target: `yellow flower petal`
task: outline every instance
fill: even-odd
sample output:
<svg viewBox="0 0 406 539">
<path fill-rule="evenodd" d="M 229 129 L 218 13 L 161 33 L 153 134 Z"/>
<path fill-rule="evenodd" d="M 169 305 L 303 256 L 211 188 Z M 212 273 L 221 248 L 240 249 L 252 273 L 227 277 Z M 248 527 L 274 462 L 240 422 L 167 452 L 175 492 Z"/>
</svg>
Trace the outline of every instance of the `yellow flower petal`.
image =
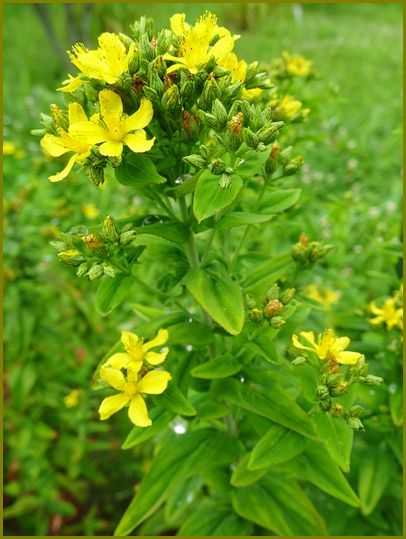
<svg viewBox="0 0 406 539">
<path fill-rule="evenodd" d="M 162 346 L 166 343 L 169 337 L 169 332 L 165 329 L 160 329 L 155 337 L 149 341 L 143 344 L 143 348 L 144 352 L 148 352 L 147 351 L 157 347 Z"/>
<path fill-rule="evenodd" d="M 61 181 L 66 178 L 69 174 L 71 170 L 77 159 L 77 154 L 73 154 L 70 158 L 64 169 L 60 172 L 54 175 L 49 176 L 49 180 L 52 182 L 57 182 Z"/>
<path fill-rule="evenodd" d="M 119 391 L 124 390 L 125 384 L 125 379 L 123 374 L 120 370 L 109 367 L 102 367 L 100 370 L 100 378 L 105 382 L 115 389 Z"/>
<path fill-rule="evenodd" d="M 80 77 L 74 77 L 70 75 L 68 75 L 68 79 L 64 80 L 61 87 L 57 88 L 57 91 L 68 93 L 72 93 L 78 89 L 83 83 L 83 80 L 80 79 Z"/>
<path fill-rule="evenodd" d="M 84 111 L 82 106 L 78 103 L 70 103 L 69 106 L 68 110 L 69 124 L 71 125 L 75 123 L 82 122 L 87 122 L 87 117 Z"/>
<path fill-rule="evenodd" d="M 122 101 L 120 96 L 114 92 L 106 89 L 107 90 L 102 90 L 99 94 L 100 109 L 100 113 L 103 120 L 109 129 L 111 132 L 120 131 L 121 118 L 123 113 L 123 108 Z"/>
<path fill-rule="evenodd" d="M 81 121 L 70 126 L 69 133 L 73 138 L 82 143 L 91 145 L 106 141 L 108 135 L 105 129 L 101 126 L 96 123 L 91 121 L 87 121 L 83 122 Z"/>
<path fill-rule="evenodd" d="M 125 353 L 115 353 L 117 354 L 113 354 L 104 364 L 103 367 L 111 367 L 115 369 L 118 369 L 127 368 L 128 363 L 131 361 L 131 357 L 129 354 Z"/>
<path fill-rule="evenodd" d="M 178 36 L 182 36 L 190 29 L 190 25 L 185 21 L 186 17 L 187 16 L 183 13 L 179 13 L 174 15 L 170 18 L 170 25 L 171 29 L 177 37 Z"/>
<path fill-rule="evenodd" d="M 101 420 L 106 420 L 125 406 L 129 402 L 130 398 L 123 393 L 119 393 L 119 394 L 105 398 L 102 402 L 98 410 Z"/>
<path fill-rule="evenodd" d="M 122 155 L 123 148 L 123 144 L 120 142 L 106 142 L 100 145 L 99 149 L 100 153 L 105 156 L 118 157 Z"/>
<path fill-rule="evenodd" d="M 124 120 L 124 126 L 126 133 L 138 129 L 142 129 L 148 125 L 151 121 L 153 116 L 153 109 L 151 101 L 147 99 L 143 98 L 141 101 L 139 109 L 134 113 L 130 116 Z"/>
<path fill-rule="evenodd" d="M 250 100 L 255 99 L 261 95 L 263 90 L 260 88 L 252 88 L 250 89 L 243 89 L 241 94 L 244 99 Z"/>
<path fill-rule="evenodd" d="M 131 400 L 128 413 L 129 418 L 133 424 L 139 427 L 147 427 L 152 424 L 151 420 L 148 415 L 148 411 L 144 400 L 141 395 L 135 395 Z"/>
<path fill-rule="evenodd" d="M 357 363 L 361 358 L 362 354 L 356 352 L 346 351 L 342 351 L 335 357 L 336 361 L 341 364 L 348 365 L 353 365 Z"/>
<path fill-rule="evenodd" d="M 169 348 L 164 348 L 160 353 L 152 351 L 146 353 L 145 358 L 146 361 L 151 365 L 158 365 L 164 362 L 169 352 Z"/>
<path fill-rule="evenodd" d="M 138 384 L 138 391 L 142 393 L 151 394 L 160 394 L 164 392 L 167 387 L 169 380 L 171 380 L 171 376 L 169 372 L 165 371 L 153 370 L 155 371 L 151 371 L 144 376 Z"/>
<path fill-rule="evenodd" d="M 180 69 L 184 69 L 189 67 L 183 62 L 184 63 L 179 63 L 180 60 L 182 60 L 182 58 L 178 58 L 178 63 L 174 64 L 167 69 L 167 74 L 168 74 L 172 73 Z M 189 69 L 192 74 L 196 74 L 198 70 L 194 68 L 189 68 Z"/>
<path fill-rule="evenodd" d="M 147 139 L 145 130 L 141 129 L 132 134 L 128 134 L 124 139 L 124 142 L 133 152 L 138 153 L 143 153 L 148 151 L 153 147 L 155 140 L 155 136 L 151 139 Z"/>
<path fill-rule="evenodd" d="M 230 35 L 226 35 L 218 40 L 215 44 L 210 51 L 210 55 L 212 55 L 218 60 L 225 56 L 233 50 L 234 46 L 234 39 Z"/>
<path fill-rule="evenodd" d="M 49 134 L 45 134 L 43 138 L 42 138 L 40 142 L 41 146 L 46 153 L 53 157 L 58 157 L 72 150 L 65 147 L 61 138 L 54 135 Z"/>
<path fill-rule="evenodd" d="M 350 343 L 350 339 L 347 337 L 340 337 L 335 339 L 334 343 L 331 348 L 334 352 L 338 353 L 344 350 L 348 347 Z"/>
</svg>

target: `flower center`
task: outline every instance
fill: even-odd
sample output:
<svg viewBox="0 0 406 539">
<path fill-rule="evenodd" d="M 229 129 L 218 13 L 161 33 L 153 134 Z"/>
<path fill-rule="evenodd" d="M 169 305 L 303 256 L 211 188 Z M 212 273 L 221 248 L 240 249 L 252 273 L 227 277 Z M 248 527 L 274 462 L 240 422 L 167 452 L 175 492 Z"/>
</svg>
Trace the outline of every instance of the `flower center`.
<svg viewBox="0 0 406 539">
<path fill-rule="evenodd" d="M 125 385 L 124 389 L 124 393 L 129 397 L 131 398 L 135 396 L 137 393 L 137 384 L 134 382 L 127 382 Z"/>
</svg>

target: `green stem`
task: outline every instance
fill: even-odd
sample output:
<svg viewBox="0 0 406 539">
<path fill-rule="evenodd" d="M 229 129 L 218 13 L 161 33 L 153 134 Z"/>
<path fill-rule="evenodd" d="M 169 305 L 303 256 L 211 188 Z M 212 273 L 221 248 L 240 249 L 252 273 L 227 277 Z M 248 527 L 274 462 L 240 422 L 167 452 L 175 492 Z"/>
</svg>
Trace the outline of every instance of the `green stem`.
<svg viewBox="0 0 406 539">
<path fill-rule="evenodd" d="M 217 229 L 214 227 L 211 232 L 207 243 L 205 248 L 205 252 L 202 258 L 201 263 L 203 264 L 206 260 L 209 254 L 211 246 L 215 236 Z"/>
</svg>

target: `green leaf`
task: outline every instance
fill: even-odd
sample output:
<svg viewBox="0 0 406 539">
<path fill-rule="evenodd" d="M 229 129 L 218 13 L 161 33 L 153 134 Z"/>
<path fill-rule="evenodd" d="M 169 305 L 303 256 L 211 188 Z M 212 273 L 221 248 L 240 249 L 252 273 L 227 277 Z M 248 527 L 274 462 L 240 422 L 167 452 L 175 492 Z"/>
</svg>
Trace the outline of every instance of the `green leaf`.
<svg viewBox="0 0 406 539">
<path fill-rule="evenodd" d="M 178 528 L 191 513 L 202 488 L 202 478 L 198 476 L 194 476 L 190 477 L 187 477 L 182 481 L 176 484 L 174 488 L 170 490 L 166 504 L 165 503 L 164 513 L 167 524 L 171 527 Z"/>
<path fill-rule="evenodd" d="M 269 214 L 274 214 L 279 213 L 288 209 L 298 202 L 301 194 L 301 189 L 283 189 L 281 190 L 276 190 L 267 192 L 263 198 L 260 204 L 259 208 L 256 209 L 260 212 L 265 212 Z"/>
<path fill-rule="evenodd" d="M 237 487 L 243 487 L 251 484 L 256 482 L 269 471 L 265 469 L 261 469 L 253 470 L 248 467 L 248 463 L 250 458 L 250 454 L 246 454 L 240 461 L 234 470 L 232 474 L 231 481 L 231 485 Z"/>
<path fill-rule="evenodd" d="M 394 392 L 390 392 L 389 397 L 390 412 L 394 424 L 399 427 L 403 425 L 403 406 L 402 389 L 399 387 L 397 387 Z"/>
<path fill-rule="evenodd" d="M 238 455 L 239 449 L 233 440 L 227 434 L 209 429 L 200 429 L 181 435 L 173 435 L 168 438 L 155 457 L 151 467 L 142 481 L 137 493 L 122 517 L 115 531 L 115 536 L 124 536 L 130 534 L 132 530 L 154 513 L 166 499 L 172 488 L 187 477 L 196 475 L 205 470 L 231 463 Z"/>
<path fill-rule="evenodd" d="M 173 379 L 163 394 L 159 395 L 159 399 L 157 401 L 159 405 L 177 414 L 187 416 L 192 416 L 196 415 L 196 411 L 192 404 L 190 403 L 176 385 Z"/>
<path fill-rule="evenodd" d="M 307 440 L 302 436 L 292 431 L 274 423 L 270 428 L 266 434 L 260 439 L 251 452 L 248 465 L 249 469 L 256 470 L 285 462 L 297 456 L 304 450 Z"/>
<path fill-rule="evenodd" d="M 250 149 L 246 151 L 242 152 L 241 149 L 237 152 L 239 154 L 242 161 L 238 167 L 237 172 L 241 177 L 245 178 L 250 179 L 254 176 L 261 173 L 264 166 L 268 158 L 270 153 L 270 149 L 266 149 L 261 151 Z"/>
<path fill-rule="evenodd" d="M 166 222 L 168 223 L 158 223 L 137 227 L 134 228 L 140 235 L 145 234 L 161 237 L 162 238 L 178 244 L 183 245 L 188 241 L 189 233 L 187 228 L 184 224 L 180 223 Z"/>
<path fill-rule="evenodd" d="M 205 170 L 200 176 L 197 183 L 194 196 L 193 207 L 194 215 L 199 222 L 211 216 L 230 205 L 238 195 L 243 185 L 243 181 L 241 177 L 234 174 L 230 178 L 230 184 L 226 187 L 221 187 L 220 182 L 221 176 L 212 174 L 209 170 Z"/>
<path fill-rule="evenodd" d="M 241 290 L 238 284 L 225 275 L 215 274 L 208 274 L 204 270 L 198 269 L 188 273 L 185 279 L 185 284 L 189 291 L 195 299 L 214 320 L 232 335 L 236 335 L 240 333 L 243 327 L 245 318 L 243 298 Z"/>
<path fill-rule="evenodd" d="M 277 423 L 308 437 L 313 438 L 315 434 L 310 419 L 304 410 L 293 400 L 288 397 L 285 392 L 280 390 L 276 386 L 269 391 L 263 393 L 256 388 L 246 383 L 242 383 L 234 379 L 222 380 L 218 390 L 219 394 L 230 403 L 257 414 L 268 418 Z"/>
<path fill-rule="evenodd" d="M 130 449 L 146 441 L 159 433 L 166 428 L 169 423 L 174 416 L 174 414 L 160 409 L 153 409 L 150 414 L 152 421 L 152 425 L 146 428 L 142 427 L 133 427 L 122 445 L 122 449 Z"/>
<path fill-rule="evenodd" d="M 358 478 L 358 490 L 361 503 L 361 510 L 364 515 L 369 515 L 373 511 L 383 494 L 391 479 L 392 471 L 392 460 L 388 454 L 379 449 L 373 452 L 364 453 L 360 466 Z"/>
<path fill-rule="evenodd" d="M 242 283 L 245 288 L 248 288 L 254 285 L 260 281 L 264 279 L 270 279 L 274 278 L 277 279 L 279 274 L 286 271 L 289 266 L 293 264 L 293 262 L 290 254 L 288 254 L 269 258 L 270 260 L 262 264 L 257 266 L 254 270 L 249 271 L 249 273 Z"/>
<path fill-rule="evenodd" d="M 188 344 L 197 347 L 206 346 L 212 342 L 212 330 L 206 325 L 197 321 L 187 321 L 172 326 L 169 335 L 169 340 L 168 344 L 175 345 L 175 344 L 188 345 Z"/>
<path fill-rule="evenodd" d="M 223 216 L 216 226 L 216 228 L 220 230 L 224 230 L 236 227 L 247 225 L 252 225 L 265 223 L 270 221 L 274 217 L 271 215 L 257 213 L 239 212 L 231 212 Z"/>
<path fill-rule="evenodd" d="M 238 514 L 262 527 L 273 532 L 278 535 L 292 536 L 309 535 L 323 535 L 327 533 L 323 519 L 316 510 L 307 496 L 296 482 L 291 479 L 274 475 L 263 480 L 256 484 L 234 490 L 232 496 L 233 507 Z"/>
<path fill-rule="evenodd" d="M 325 444 L 330 455 L 337 464 L 347 473 L 350 468 L 350 462 L 353 439 L 353 431 L 346 421 L 340 417 L 335 417 L 330 414 L 321 412 L 313 416 L 316 431 L 321 441 Z"/>
<path fill-rule="evenodd" d="M 306 480 L 312 483 L 325 492 L 351 506 L 355 507 L 359 507 L 360 503 L 358 498 L 338 466 L 333 460 L 323 445 L 315 442 L 308 444 L 303 454 L 299 456 L 293 461 L 296 467 L 295 471 L 299 479 Z"/>
<path fill-rule="evenodd" d="M 192 376 L 205 379 L 214 379 L 225 378 L 234 374 L 235 374 L 241 370 L 242 366 L 240 362 L 230 355 L 226 355 L 206 362 L 192 369 L 191 372 Z"/>
<path fill-rule="evenodd" d="M 211 500 L 205 500 L 195 505 L 195 509 L 185 521 L 176 535 L 181 536 L 233 536 L 250 535 L 253 528 L 251 524 L 244 521 L 233 512 L 232 508 Z"/>
<path fill-rule="evenodd" d="M 145 186 L 151 184 L 158 184 L 163 183 L 167 180 L 159 174 L 153 162 L 148 157 L 130 152 L 117 168 L 114 169 L 116 178 L 121 184 L 134 187 L 141 186 Z"/>
<path fill-rule="evenodd" d="M 99 284 L 96 295 L 96 308 L 99 313 L 103 315 L 107 315 L 120 305 L 125 299 L 128 299 L 134 281 L 132 277 L 127 275 L 122 275 L 120 274 L 113 278 L 105 276 L 102 278 Z"/>
</svg>

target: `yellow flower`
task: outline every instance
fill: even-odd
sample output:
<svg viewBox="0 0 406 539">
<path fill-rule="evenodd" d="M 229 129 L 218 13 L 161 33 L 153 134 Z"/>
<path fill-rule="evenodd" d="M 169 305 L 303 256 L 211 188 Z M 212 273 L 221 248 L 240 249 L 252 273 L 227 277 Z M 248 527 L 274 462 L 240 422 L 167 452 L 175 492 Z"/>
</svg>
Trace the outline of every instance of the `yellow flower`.
<svg viewBox="0 0 406 539">
<path fill-rule="evenodd" d="M 3 155 L 12 155 L 16 153 L 17 149 L 16 145 L 14 143 L 7 141 L 3 141 Z"/>
<path fill-rule="evenodd" d="M 303 77 L 307 77 L 311 73 L 312 67 L 312 62 L 299 55 L 291 55 L 285 51 L 282 55 L 285 62 L 287 72 L 291 75 L 296 76 Z"/>
<path fill-rule="evenodd" d="M 117 369 L 129 368 L 134 371 L 138 372 L 142 367 L 144 361 L 151 365 L 155 366 L 164 362 L 169 351 L 167 347 L 163 348 L 158 352 L 151 350 L 155 348 L 161 347 L 168 341 L 168 331 L 165 329 L 160 329 L 155 337 L 151 340 L 144 343 L 142 338 L 133 333 L 126 331 L 121 332 L 121 341 L 126 352 L 117 353 L 112 356 L 104 363 L 103 367 L 110 367 Z"/>
<path fill-rule="evenodd" d="M 60 181 L 67 177 L 75 163 L 81 163 L 90 155 L 91 144 L 81 141 L 72 134 L 72 128 L 77 122 L 82 123 L 87 120 L 86 114 L 80 104 L 76 103 L 71 103 L 68 110 L 69 120 L 69 128 L 67 132 L 62 128 L 57 128 L 58 136 L 47 134 L 41 139 L 41 146 L 46 153 L 53 157 L 59 157 L 67 153 L 73 153 L 62 171 L 49 177 L 49 180 L 55 182 Z"/>
<path fill-rule="evenodd" d="M 87 219 L 93 220 L 93 219 L 97 218 L 100 213 L 99 209 L 93 204 L 91 202 L 90 204 L 86 204 L 82 205 L 82 211 L 84 215 Z"/>
<path fill-rule="evenodd" d="M 380 309 L 373 301 L 369 306 L 369 310 L 376 316 L 368 321 L 374 325 L 386 324 L 388 330 L 390 330 L 395 327 L 403 328 L 403 307 L 397 307 L 396 297 L 386 299 L 382 307 Z"/>
<path fill-rule="evenodd" d="M 66 407 L 69 408 L 75 407 L 78 405 L 81 391 L 78 389 L 73 389 L 69 394 L 64 397 L 64 402 Z"/>
<path fill-rule="evenodd" d="M 319 289 L 315 284 L 311 284 L 306 287 L 305 292 L 306 296 L 311 299 L 323 305 L 326 309 L 330 309 L 333 304 L 338 302 L 341 295 L 340 292 L 332 290 L 327 288 L 323 290 Z"/>
<path fill-rule="evenodd" d="M 176 62 L 166 70 L 168 74 L 180 69 L 187 69 L 193 74 L 197 73 L 201 67 L 208 63 L 213 56 L 218 63 L 225 56 L 232 51 L 237 36 L 231 36 L 230 32 L 226 29 L 217 25 L 217 19 L 215 15 L 210 13 L 205 13 L 194 26 L 190 26 L 185 20 L 185 14 L 177 14 L 172 17 L 170 21 L 172 30 L 181 40 L 179 52 L 179 56 L 175 56 L 167 53 L 163 56 L 164 60 Z M 220 38 L 211 46 L 212 39 L 217 36 Z"/>
<path fill-rule="evenodd" d="M 75 91 L 83 84 L 83 80 L 78 76 L 74 77 L 69 74 L 68 75 L 68 79 L 64 80 L 61 87 L 57 88 L 57 91 L 65 92 L 67 93 L 71 93 Z"/>
<path fill-rule="evenodd" d="M 88 120 L 76 123 L 72 128 L 73 135 L 84 144 L 92 145 L 102 143 L 99 149 L 100 153 L 105 156 L 118 157 L 122 155 L 123 147 L 125 145 L 129 147 L 131 151 L 138 153 L 142 153 L 150 150 L 154 143 L 155 137 L 151 139 L 147 139 L 144 128 L 151 122 L 153 115 L 153 110 L 151 102 L 143 97 L 140 106 L 136 112 L 129 116 L 123 113 L 123 104 L 120 96 L 110 90 L 106 89 L 99 93 L 100 115 L 94 115 L 90 121 Z"/>
<path fill-rule="evenodd" d="M 239 59 L 234 52 L 230 52 L 219 60 L 218 63 L 219 65 L 230 72 L 232 81 L 244 83 L 246 79 L 247 69 L 247 63 L 243 59 Z M 241 97 L 244 99 L 251 100 L 257 98 L 262 92 L 262 88 L 253 88 L 249 89 L 243 88 L 241 92 Z"/>
<path fill-rule="evenodd" d="M 280 118 L 290 120 L 298 116 L 301 111 L 302 107 L 302 102 L 291 96 L 285 95 L 280 101 L 275 111 Z"/>
<path fill-rule="evenodd" d="M 313 332 L 307 332 L 303 331 L 296 335 L 292 335 L 292 342 L 296 349 L 310 351 L 316 353 L 319 359 L 346 365 L 354 365 L 363 357 L 361 353 L 348 351 L 347 350 L 351 340 L 347 337 L 336 337 L 332 329 L 328 329 L 318 336 L 317 341 Z M 307 344 L 302 344 L 304 340 Z"/>
<path fill-rule="evenodd" d="M 129 406 L 128 414 L 129 418 L 133 424 L 139 427 L 147 427 L 152 424 L 143 395 L 154 395 L 164 393 L 171 376 L 167 371 L 155 370 L 146 373 L 143 377 L 139 377 L 138 371 L 133 370 L 128 366 L 126 376 L 120 370 L 110 367 L 102 367 L 100 373 L 100 378 L 120 393 L 105 398 L 102 402 L 99 408 L 100 420 L 106 420 L 125 406 Z"/>
<path fill-rule="evenodd" d="M 95 50 L 89 50 L 82 44 L 77 44 L 72 48 L 72 52 L 68 53 L 72 63 L 87 77 L 107 82 L 109 84 L 113 84 L 117 82 L 123 73 L 127 72 L 129 64 L 135 51 L 135 45 L 131 44 L 127 53 L 125 45 L 124 45 L 117 34 L 105 32 L 99 36 L 98 41 L 99 47 Z M 74 81 L 70 81 L 70 84 L 78 84 Z"/>
</svg>

